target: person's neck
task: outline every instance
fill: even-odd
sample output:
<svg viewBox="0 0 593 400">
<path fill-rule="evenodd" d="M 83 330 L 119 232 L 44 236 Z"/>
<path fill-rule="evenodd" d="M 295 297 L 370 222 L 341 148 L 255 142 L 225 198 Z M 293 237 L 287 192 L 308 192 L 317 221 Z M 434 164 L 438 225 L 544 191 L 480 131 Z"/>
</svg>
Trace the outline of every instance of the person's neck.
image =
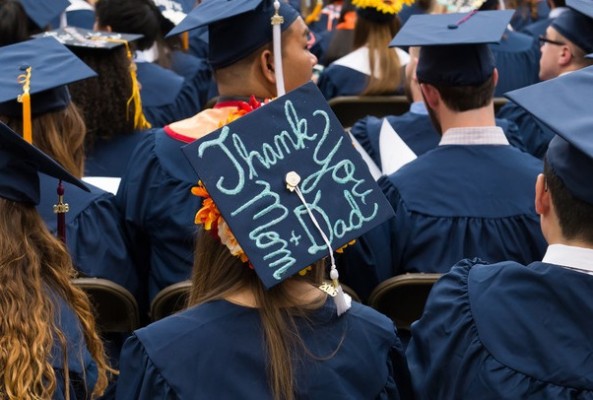
<svg viewBox="0 0 593 400">
<path fill-rule="evenodd" d="M 475 127 L 490 127 L 495 126 L 495 118 L 492 103 L 487 106 L 480 108 L 461 112 L 457 112 L 447 109 L 442 110 L 440 122 L 443 133 L 452 128 Z"/>
<path fill-rule="evenodd" d="M 290 298 L 294 300 L 295 305 L 302 305 L 304 306 L 317 304 L 325 299 L 326 295 L 316 287 L 308 282 L 300 280 L 291 279 L 281 284 L 285 285 Z M 246 307 L 254 308 L 258 308 L 255 294 L 249 287 L 245 287 L 223 297 L 226 301 Z"/>
</svg>

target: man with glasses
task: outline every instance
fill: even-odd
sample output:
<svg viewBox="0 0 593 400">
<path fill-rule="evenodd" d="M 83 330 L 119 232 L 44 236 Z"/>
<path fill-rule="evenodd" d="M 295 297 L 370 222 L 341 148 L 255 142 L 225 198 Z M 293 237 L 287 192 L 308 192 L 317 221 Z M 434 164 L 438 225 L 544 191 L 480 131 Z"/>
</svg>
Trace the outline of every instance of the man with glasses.
<svg viewBox="0 0 593 400">
<path fill-rule="evenodd" d="M 547 29 L 545 35 L 539 37 L 541 49 L 539 79 L 547 80 L 593 65 L 593 60 L 584 57 L 589 53 L 593 52 L 593 0 L 568 0 L 566 5 L 570 8 L 553 20 Z M 547 150 L 548 144 L 553 136 L 552 132 L 532 118 L 525 110 L 514 103 L 510 102 L 499 111 L 497 117 L 507 119 L 514 122 L 518 125 L 527 151 L 538 158 L 542 158 Z"/>
</svg>

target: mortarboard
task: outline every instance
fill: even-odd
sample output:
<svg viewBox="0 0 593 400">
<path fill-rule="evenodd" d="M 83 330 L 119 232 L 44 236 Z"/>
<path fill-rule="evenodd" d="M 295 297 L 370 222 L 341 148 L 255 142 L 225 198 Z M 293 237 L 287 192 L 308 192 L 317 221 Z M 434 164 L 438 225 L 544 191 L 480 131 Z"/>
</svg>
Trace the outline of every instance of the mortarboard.
<svg viewBox="0 0 593 400">
<path fill-rule="evenodd" d="M 226 67 L 246 57 L 265 44 L 272 42 L 272 27 L 270 21 L 275 12 L 272 0 L 204 0 L 201 4 L 194 8 L 185 19 L 169 32 L 167 36 L 177 35 L 183 32 L 207 25 L 209 30 L 209 59 L 211 66 L 215 69 Z M 288 28 L 300 14 L 286 2 L 280 1 L 279 15 L 285 19 L 281 25 L 282 32 Z"/>
<path fill-rule="evenodd" d="M 48 26 L 48 24 L 62 14 L 71 3 L 67 0 L 19 0 L 30 19 L 34 21 L 37 26 L 42 29 Z"/>
<path fill-rule="evenodd" d="M 65 85 L 97 75 L 97 74 L 64 46 L 54 39 L 50 38 L 43 38 L 18 43 L 0 48 L 0 114 L 13 117 L 24 117 L 24 128 L 28 124 L 26 120 L 30 121 L 30 115 L 34 116 L 48 112 L 65 108 L 70 102 L 70 95 Z M 28 136 L 28 131 L 22 133 Z"/>
<path fill-rule="evenodd" d="M 13 131 L 5 124 L 0 122 L 0 197 L 12 201 L 34 205 L 39 204 L 40 194 L 39 179 L 38 174 L 40 172 L 71 183 L 87 191 L 90 191 L 83 183 L 65 170 L 55 161 L 32 145 L 28 143 L 19 135 Z"/>
<path fill-rule="evenodd" d="M 570 193 L 579 199 L 593 205 L 593 104 L 590 100 L 593 89 L 593 67 L 589 67 L 534 85 L 507 93 L 504 95 L 522 107 L 557 134 L 550 143 L 546 155 L 546 159 L 556 174 L 563 182 Z"/>
<path fill-rule="evenodd" d="M 569 9 L 564 12 L 552 21 L 551 26 L 573 43 L 589 54 L 593 49 L 593 1 L 589 0 L 567 0 L 566 4 Z"/>
<path fill-rule="evenodd" d="M 270 288 L 329 254 L 328 247 L 320 231 L 324 232 L 332 250 L 336 250 L 392 216 L 393 210 L 370 174 L 367 167 L 314 83 L 310 82 L 188 145 L 183 150 L 247 258 L 266 287 Z M 218 235 L 223 243 L 227 243 L 224 237 L 219 224 Z M 318 224 L 318 229 L 309 213 L 313 215 Z M 293 182 L 295 172 L 300 178 Z"/>
<path fill-rule="evenodd" d="M 469 13 L 462 13 L 433 15 L 412 15 L 390 43 L 390 47 L 399 46 L 421 46 L 417 71 L 418 81 L 434 84 L 454 86 L 479 85 L 491 76 L 495 66 L 495 60 L 487 44 L 499 42 L 514 12 L 512 9 L 503 11 L 473 11 Z"/>
<path fill-rule="evenodd" d="M 195 4 L 195 0 L 154 0 L 154 3 L 157 7 L 163 16 L 175 25 L 179 24 L 187 15 L 193 8 Z"/>
<path fill-rule="evenodd" d="M 103 51 L 115 49 L 121 46 L 125 46 L 130 63 L 130 73 L 133 84 L 132 94 L 128 102 L 134 102 L 136 104 L 134 117 L 136 129 L 145 129 L 151 126 L 146 120 L 142 110 L 139 86 L 137 82 L 136 71 L 135 65 L 132 61 L 132 53 L 129 44 L 143 37 L 141 34 L 128 34 L 112 32 L 96 31 L 75 27 L 66 27 L 60 29 L 42 33 L 34 36 L 37 37 L 52 37 L 64 45 L 75 50 L 78 49 Z"/>
<path fill-rule="evenodd" d="M 592 54 L 588 54 L 586 57 L 586 58 L 593 59 L 593 52 Z"/>
</svg>

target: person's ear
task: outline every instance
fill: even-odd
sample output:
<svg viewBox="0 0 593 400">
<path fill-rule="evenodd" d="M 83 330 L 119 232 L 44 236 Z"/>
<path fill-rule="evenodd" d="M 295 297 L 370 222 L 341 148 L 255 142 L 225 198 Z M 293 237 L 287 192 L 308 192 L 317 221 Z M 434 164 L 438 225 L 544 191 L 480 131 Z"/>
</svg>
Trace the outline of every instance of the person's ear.
<svg viewBox="0 0 593 400">
<path fill-rule="evenodd" d="M 263 76 L 271 83 L 275 84 L 276 80 L 274 66 L 274 62 L 273 55 L 271 51 L 266 49 L 261 54 L 259 60 L 260 66 L 259 66 Z"/>
<path fill-rule="evenodd" d="M 496 87 L 498 82 L 499 76 L 499 74 L 497 68 L 494 68 L 493 73 L 493 82 L 495 87 Z"/>
<path fill-rule="evenodd" d="M 427 105 L 433 110 L 437 108 L 440 102 L 440 94 L 437 89 L 433 86 L 429 84 L 424 83 L 420 83 L 420 87 L 424 96 L 424 99 Z"/>
<path fill-rule="evenodd" d="M 535 188 L 535 207 L 537 214 L 542 215 L 546 215 L 549 213 L 551 206 L 551 198 L 550 193 L 548 189 L 546 180 L 543 174 L 539 174 L 536 181 Z"/>
</svg>

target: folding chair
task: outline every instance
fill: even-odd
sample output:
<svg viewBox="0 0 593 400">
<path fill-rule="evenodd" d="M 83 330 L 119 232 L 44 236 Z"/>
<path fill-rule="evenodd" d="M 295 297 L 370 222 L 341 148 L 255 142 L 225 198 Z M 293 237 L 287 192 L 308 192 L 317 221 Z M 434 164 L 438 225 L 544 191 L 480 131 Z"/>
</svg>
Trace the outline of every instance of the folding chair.
<svg viewBox="0 0 593 400">
<path fill-rule="evenodd" d="M 369 297 L 369 305 L 375 309 L 391 318 L 394 322 L 398 330 L 403 330 L 410 331 L 411 324 L 422 316 L 425 304 L 433 284 L 442 276 L 442 274 L 432 273 L 410 273 L 390 278 L 379 284 L 373 291 Z"/>
<path fill-rule="evenodd" d="M 185 308 L 191 287 L 191 282 L 188 280 L 173 284 L 163 289 L 156 295 L 151 304 L 150 310 L 150 314 L 152 321 L 156 321 L 173 314 Z"/>
<path fill-rule="evenodd" d="M 140 326 L 139 310 L 136 300 L 129 291 L 122 286 L 106 279 L 96 278 L 77 278 L 72 280 L 73 284 L 84 291 L 88 296 L 92 305 L 94 306 L 94 313 L 98 328 L 101 333 L 111 333 L 130 332 L 136 329 Z"/>
<path fill-rule="evenodd" d="M 358 120 L 369 115 L 379 117 L 383 117 L 389 115 L 399 115 L 403 114 L 409 110 L 410 104 L 405 96 L 344 96 L 330 99 L 328 103 L 338 118 L 344 128 L 350 127 Z"/>
</svg>

